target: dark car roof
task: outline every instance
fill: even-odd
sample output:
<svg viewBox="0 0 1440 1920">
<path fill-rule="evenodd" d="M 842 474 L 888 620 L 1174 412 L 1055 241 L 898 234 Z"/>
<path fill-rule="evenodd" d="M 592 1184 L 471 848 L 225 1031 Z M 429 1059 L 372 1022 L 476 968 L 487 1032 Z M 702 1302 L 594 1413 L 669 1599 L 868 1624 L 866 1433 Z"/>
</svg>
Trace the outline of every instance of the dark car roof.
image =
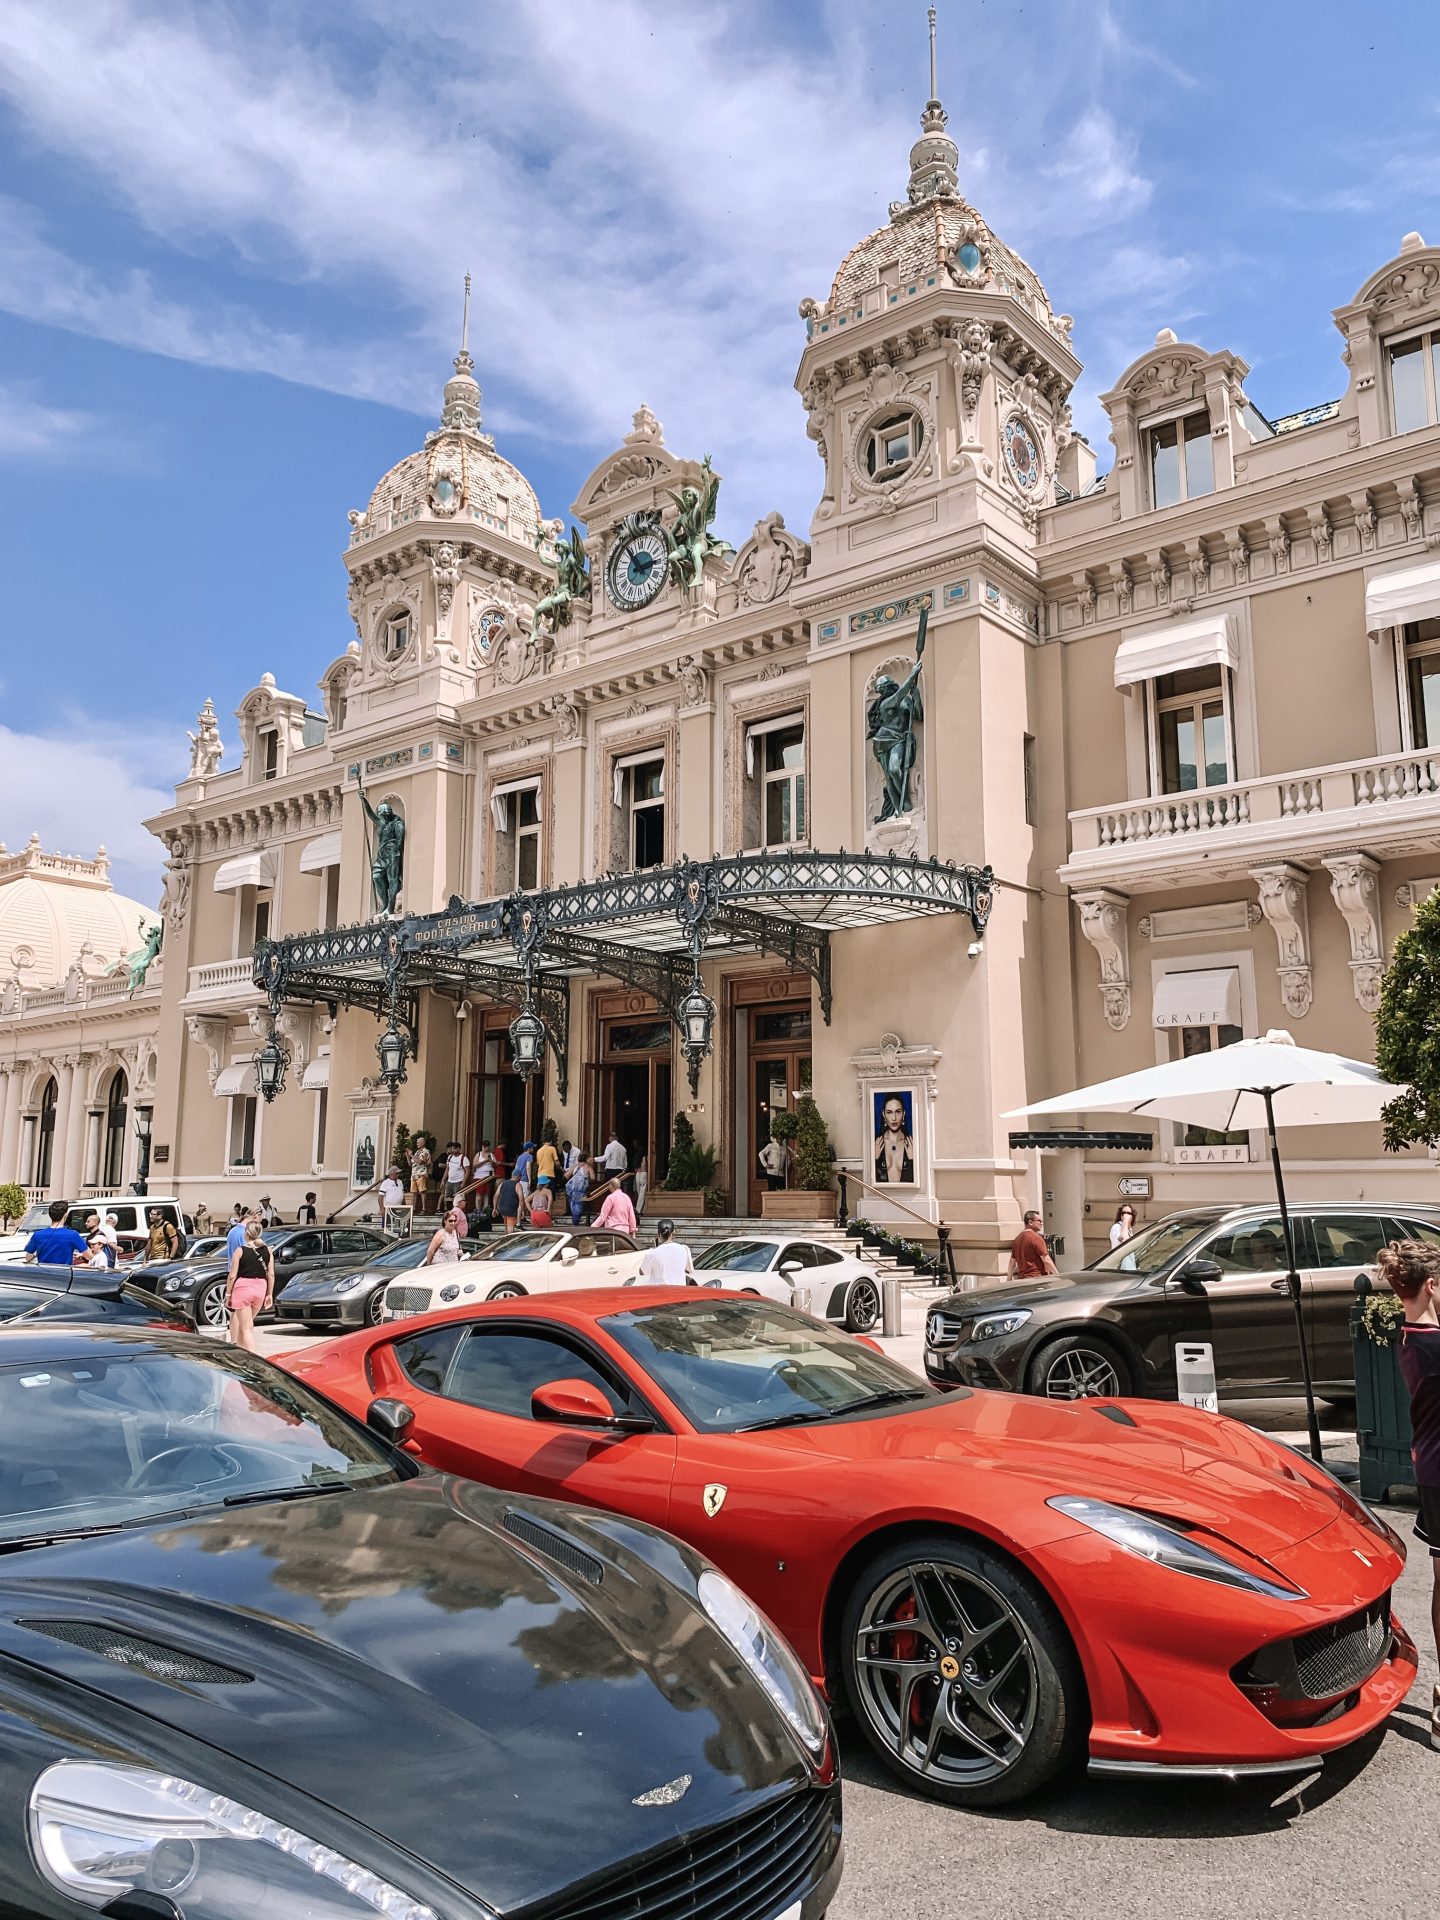
<svg viewBox="0 0 1440 1920">
<path fill-rule="evenodd" d="M 76 1267 L 49 1264 L 0 1261 L 0 1278 L 6 1285 L 25 1285 L 38 1291 L 101 1295 L 116 1293 L 131 1275 L 131 1270 L 125 1267 L 106 1268 Z"/>
<path fill-rule="evenodd" d="M 165 1330 L 159 1327 L 135 1328 L 64 1322 L 36 1323 L 27 1322 L 7 1327 L 0 1336 L 0 1363 L 25 1364 L 55 1360 L 82 1353 L 97 1359 L 146 1349 L 215 1355 L 216 1343 L 195 1333 Z"/>
</svg>

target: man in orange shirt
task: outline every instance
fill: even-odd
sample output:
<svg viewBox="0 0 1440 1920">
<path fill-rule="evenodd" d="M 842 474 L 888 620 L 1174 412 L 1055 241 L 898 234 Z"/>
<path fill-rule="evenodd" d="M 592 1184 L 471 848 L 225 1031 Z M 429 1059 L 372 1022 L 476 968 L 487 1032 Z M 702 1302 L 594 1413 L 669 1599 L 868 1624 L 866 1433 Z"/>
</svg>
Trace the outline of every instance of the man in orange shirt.
<svg viewBox="0 0 1440 1920">
<path fill-rule="evenodd" d="M 1027 1210 L 1023 1217 L 1024 1225 L 1012 1244 L 1006 1277 L 1013 1280 L 1027 1280 L 1055 1274 L 1057 1270 L 1041 1230 L 1042 1216 L 1038 1210 Z"/>
</svg>

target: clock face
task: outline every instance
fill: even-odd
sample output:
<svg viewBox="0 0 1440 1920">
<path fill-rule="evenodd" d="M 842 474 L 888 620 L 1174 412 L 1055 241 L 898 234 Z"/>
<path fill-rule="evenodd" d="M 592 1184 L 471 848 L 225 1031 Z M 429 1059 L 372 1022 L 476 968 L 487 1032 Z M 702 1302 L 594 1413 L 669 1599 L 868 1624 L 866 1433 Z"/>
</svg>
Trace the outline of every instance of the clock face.
<svg viewBox="0 0 1440 1920">
<path fill-rule="evenodd" d="M 658 528 L 647 528 L 628 535 L 613 548 L 606 569 L 607 590 L 612 603 L 621 610 L 635 610 L 651 602 L 664 586 L 668 572 L 668 557 L 664 537 Z"/>
<path fill-rule="evenodd" d="M 1037 487 L 1042 475 L 1041 460 L 1036 437 L 1028 422 L 1020 414 L 1012 414 L 1005 421 L 1002 432 L 1005 459 L 1013 480 L 1022 490 L 1029 491 Z"/>
</svg>

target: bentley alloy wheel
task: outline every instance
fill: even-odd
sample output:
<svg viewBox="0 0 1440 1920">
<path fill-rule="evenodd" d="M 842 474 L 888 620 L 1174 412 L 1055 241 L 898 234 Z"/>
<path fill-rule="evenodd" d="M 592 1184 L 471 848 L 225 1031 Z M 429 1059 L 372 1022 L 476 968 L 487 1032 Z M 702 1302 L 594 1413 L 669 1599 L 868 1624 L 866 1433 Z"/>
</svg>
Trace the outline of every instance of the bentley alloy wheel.
<svg viewBox="0 0 1440 1920">
<path fill-rule="evenodd" d="M 526 1296 L 526 1289 L 514 1281 L 502 1283 L 492 1288 L 486 1296 L 486 1300 L 493 1301 L 516 1299 Z"/>
<path fill-rule="evenodd" d="M 206 1284 L 197 1297 L 194 1306 L 194 1317 L 197 1330 L 225 1330 L 229 1323 L 229 1312 L 225 1303 L 226 1281 L 217 1280 Z"/>
<path fill-rule="evenodd" d="M 870 1564 L 853 1591 L 844 1621 L 847 1690 L 868 1739 L 887 1766 L 925 1792 L 960 1805 L 998 1805 L 1034 1790 L 1063 1764 L 1082 1717 L 1083 1688 L 1073 1650 L 1047 1602 L 1010 1563 L 968 1542 L 937 1537 L 900 1544 Z"/>
</svg>

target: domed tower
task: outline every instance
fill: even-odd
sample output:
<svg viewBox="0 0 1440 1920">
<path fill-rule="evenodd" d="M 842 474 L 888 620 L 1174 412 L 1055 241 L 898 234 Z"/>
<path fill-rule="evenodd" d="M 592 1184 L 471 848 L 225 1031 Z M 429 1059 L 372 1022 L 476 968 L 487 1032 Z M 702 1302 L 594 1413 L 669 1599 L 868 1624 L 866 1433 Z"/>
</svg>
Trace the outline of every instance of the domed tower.
<svg viewBox="0 0 1440 1920">
<path fill-rule="evenodd" d="M 1055 315 L 1039 276 L 997 236 L 958 188 L 958 151 L 937 93 L 931 9 L 931 94 L 911 156 L 907 198 L 891 204 L 889 222 L 860 241 L 841 261 L 826 302 L 802 301 L 807 341 L 796 380 L 826 472 L 813 522 L 811 579 L 874 564 L 889 525 L 899 546 L 984 523 L 1002 548 L 1029 549 L 1039 508 L 1054 501 L 1056 462 L 1071 436 L 1068 397 L 1081 368 L 1070 347 L 1071 318 Z"/>
</svg>

